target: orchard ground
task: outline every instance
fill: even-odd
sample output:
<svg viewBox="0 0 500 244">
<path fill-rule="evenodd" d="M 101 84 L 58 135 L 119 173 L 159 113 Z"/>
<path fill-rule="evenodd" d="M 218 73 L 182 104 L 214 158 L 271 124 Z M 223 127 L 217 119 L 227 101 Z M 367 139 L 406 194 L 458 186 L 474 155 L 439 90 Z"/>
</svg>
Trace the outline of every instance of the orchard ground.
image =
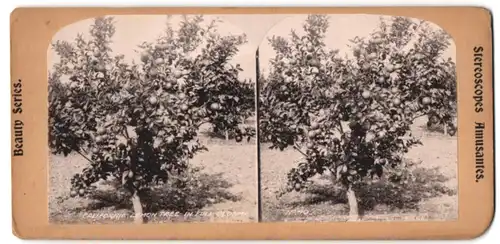
<svg viewBox="0 0 500 244">
<path fill-rule="evenodd" d="M 358 193 L 359 203 L 364 221 L 394 221 L 406 220 L 410 221 L 441 220 L 453 220 L 458 218 L 457 141 L 456 136 L 452 137 L 439 131 L 429 130 L 426 126 L 427 118 L 422 117 L 413 124 L 412 132 L 416 137 L 420 137 L 423 144 L 413 148 L 405 155 L 405 159 L 417 163 L 410 169 L 417 178 L 402 189 L 396 189 L 383 183 L 367 185 Z M 287 193 L 278 199 L 276 192 L 285 187 L 286 183 L 286 176 L 290 169 L 294 167 L 301 158 L 301 154 L 291 148 L 283 151 L 267 149 L 269 145 L 263 144 L 261 148 L 262 221 L 277 222 L 287 221 L 322 222 L 347 220 L 349 210 L 343 190 L 332 185 L 328 175 L 313 178 L 313 185 L 302 192 L 295 192 Z"/>
<path fill-rule="evenodd" d="M 158 189 L 149 197 L 154 206 L 145 207 L 145 216 L 150 223 L 167 222 L 250 222 L 257 221 L 257 160 L 255 139 L 238 143 L 233 140 L 226 141 L 209 135 L 210 127 L 200 128 L 200 139 L 209 150 L 198 154 L 189 162 L 200 171 L 193 176 L 197 181 L 187 186 L 187 190 L 179 189 L 172 189 L 166 186 Z M 78 154 L 72 154 L 67 157 L 56 155 L 51 155 L 49 164 L 50 170 L 49 213 L 50 223 L 124 223 L 133 221 L 131 204 L 123 192 L 108 184 L 99 183 L 96 191 L 88 198 L 78 197 L 69 199 L 71 177 L 88 165 L 88 161 Z M 249 119 L 246 124 L 251 127 L 255 125 L 255 119 Z M 190 209 L 179 209 L 188 205 Z"/>
<path fill-rule="evenodd" d="M 192 161 L 195 167 L 202 167 L 197 179 L 204 184 L 204 188 L 192 190 L 195 194 L 190 197 L 190 201 L 199 201 L 191 204 L 200 208 L 190 210 L 186 216 L 168 202 L 172 193 L 167 188 L 160 192 L 156 199 L 157 205 L 149 221 L 153 223 L 182 221 L 195 222 L 201 221 L 244 222 L 257 221 L 257 201 L 256 150 L 255 141 L 237 143 L 233 140 L 227 142 L 223 139 L 206 136 L 209 127 L 199 134 L 209 151 L 198 154 Z M 422 135 L 423 146 L 414 147 L 406 156 L 407 160 L 419 162 L 413 170 L 419 179 L 408 187 L 407 192 L 392 192 L 391 198 L 387 196 L 390 187 L 373 185 L 364 192 L 360 205 L 365 209 L 363 219 L 369 221 L 400 220 L 449 220 L 456 219 L 458 214 L 457 177 L 457 140 L 440 132 L 429 131 L 425 126 L 426 118 L 421 118 L 414 125 L 413 132 L 417 137 Z M 263 221 L 343 221 L 347 216 L 348 208 L 341 190 L 332 186 L 327 176 L 315 178 L 315 184 L 310 189 L 300 193 L 294 192 L 286 194 L 278 199 L 275 192 L 285 185 L 286 174 L 300 158 L 300 154 L 292 149 L 287 149 L 283 152 L 267 149 L 265 144 L 261 146 L 262 168 L 261 174 L 262 184 L 262 208 Z M 92 198 L 68 198 L 70 189 L 70 179 L 76 173 L 80 172 L 89 163 L 79 155 L 71 155 L 67 157 L 50 155 L 50 164 L 49 217 L 51 223 L 116 223 L 132 221 L 130 204 L 122 192 L 102 183 L 98 188 L 99 192 Z M 253 125 L 255 120 L 248 120 L 247 125 Z"/>
</svg>

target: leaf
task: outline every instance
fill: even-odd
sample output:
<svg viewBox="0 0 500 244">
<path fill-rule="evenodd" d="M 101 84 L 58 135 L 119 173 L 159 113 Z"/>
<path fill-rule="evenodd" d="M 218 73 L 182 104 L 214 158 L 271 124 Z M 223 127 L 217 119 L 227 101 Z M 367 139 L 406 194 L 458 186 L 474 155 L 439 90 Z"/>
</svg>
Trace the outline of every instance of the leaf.
<svg viewBox="0 0 500 244">
<path fill-rule="evenodd" d="M 324 156 L 327 155 L 328 151 L 327 149 L 323 147 L 322 149 L 321 147 L 320 154 L 320 155 Z"/>
</svg>

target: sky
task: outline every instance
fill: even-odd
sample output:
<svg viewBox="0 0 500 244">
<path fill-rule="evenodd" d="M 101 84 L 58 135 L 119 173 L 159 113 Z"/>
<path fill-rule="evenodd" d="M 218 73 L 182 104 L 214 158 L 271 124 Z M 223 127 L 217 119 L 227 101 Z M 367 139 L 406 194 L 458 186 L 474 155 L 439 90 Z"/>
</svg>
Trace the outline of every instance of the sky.
<svg viewBox="0 0 500 244">
<path fill-rule="evenodd" d="M 380 15 L 358 14 L 337 14 L 335 15 L 329 15 L 329 30 L 326 34 L 325 41 L 327 48 L 332 49 L 338 49 L 340 57 L 344 57 L 345 54 L 352 56 L 350 49 L 347 44 L 351 43 L 348 41 L 356 36 L 362 37 L 366 36 L 377 28 L 380 20 Z M 279 36 L 288 37 L 292 28 L 300 35 L 300 33 L 304 33 L 302 26 L 307 18 L 307 15 L 293 15 L 295 16 L 290 16 L 273 26 L 268 32 L 259 47 L 260 48 L 259 52 L 261 60 L 260 65 L 264 72 L 268 70 L 268 60 L 274 57 L 275 53 L 267 40 L 274 35 Z M 455 44 L 452 42 L 449 49 L 443 54 L 443 58 L 452 58 L 452 60 L 456 60 L 456 51 Z M 432 23 L 433 27 L 438 30 L 442 28 Z M 383 16 L 388 18 L 390 16 Z"/>
<path fill-rule="evenodd" d="M 239 47 L 240 51 L 230 63 L 239 63 L 244 71 L 240 74 L 241 78 L 255 80 L 255 53 L 259 47 L 260 61 L 260 67 L 265 73 L 268 69 L 269 59 L 274 56 L 274 52 L 266 39 L 274 35 L 287 37 L 290 33 L 291 29 L 295 29 L 300 34 L 307 15 L 264 15 L 251 14 L 247 15 L 204 15 L 206 25 L 213 19 L 218 18 L 224 22 L 218 24 L 219 33 L 223 35 L 232 34 L 246 34 L 249 42 Z M 114 15 L 116 31 L 111 47 L 116 54 L 124 54 L 129 61 L 134 60 L 138 61 L 139 55 L 136 51 L 138 45 L 145 41 L 153 41 L 162 33 L 166 26 L 167 16 L 163 15 Z M 341 56 L 348 51 L 347 45 L 350 39 L 356 36 L 366 36 L 377 27 L 380 15 L 352 14 L 345 15 L 338 14 L 329 16 L 330 26 L 325 41 L 328 48 L 339 49 Z M 87 34 L 93 19 L 87 19 L 66 26 L 57 32 L 53 37 L 53 41 L 60 40 L 73 41 L 78 33 Z M 49 47 L 48 52 L 48 60 L 49 70 L 57 59 L 55 53 Z M 445 51 L 444 58 L 450 57 L 456 61 L 455 45 L 453 43 L 449 50 Z M 180 16 L 174 16 L 171 23 L 175 27 L 179 22 Z"/>
<path fill-rule="evenodd" d="M 263 37 L 272 26 L 283 17 L 272 15 L 265 16 L 259 15 L 206 15 L 204 24 L 208 24 L 213 18 L 220 18 L 223 22 L 218 24 L 219 33 L 223 35 L 229 34 L 233 34 L 237 35 L 247 33 L 248 43 L 240 46 L 240 50 L 231 63 L 239 63 L 244 70 L 240 77 L 255 80 L 255 55 L 257 48 Z M 133 59 L 137 61 L 140 56 L 135 51 L 138 45 L 145 41 L 153 41 L 162 33 L 166 26 L 167 16 L 163 15 L 123 15 L 119 16 L 114 16 L 116 30 L 111 47 L 116 54 L 124 54 L 130 61 Z M 60 40 L 73 41 L 78 33 L 87 34 L 90 27 L 94 19 L 86 19 L 64 27 L 53 36 L 52 41 Z M 48 60 L 49 70 L 58 59 L 53 50 L 49 47 L 48 52 Z M 170 21 L 174 27 L 179 23 L 180 17 L 176 16 Z M 260 21 L 259 25 L 248 25 L 248 23 L 255 23 Z M 267 21 L 261 22 L 262 19 L 267 19 Z"/>
</svg>

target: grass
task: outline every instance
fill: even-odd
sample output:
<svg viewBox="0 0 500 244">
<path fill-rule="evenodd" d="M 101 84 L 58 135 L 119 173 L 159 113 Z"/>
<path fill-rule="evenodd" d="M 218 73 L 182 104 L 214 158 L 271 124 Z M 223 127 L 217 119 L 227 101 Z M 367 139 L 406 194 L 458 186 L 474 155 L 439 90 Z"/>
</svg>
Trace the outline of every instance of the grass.
<svg viewBox="0 0 500 244">
<path fill-rule="evenodd" d="M 357 187 L 357 192 L 363 221 L 378 221 L 397 220 L 418 221 L 433 220 L 440 221 L 457 219 L 458 215 L 457 176 L 457 142 L 456 137 L 451 137 L 438 132 L 425 130 L 426 118 L 420 118 L 415 124 L 412 130 L 414 135 L 421 138 L 423 145 L 414 148 L 406 154 L 406 161 L 415 163 L 406 171 L 414 175 L 414 179 L 403 185 L 388 183 L 386 179 L 367 185 L 361 185 Z M 301 159 L 301 154 L 291 149 L 280 151 L 267 149 L 266 145 L 263 145 L 261 154 L 262 166 L 261 174 L 262 182 L 262 220 L 268 222 L 288 222 L 293 221 L 314 222 L 347 221 L 348 207 L 346 202 L 345 189 L 332 184 L 327 175 L 314 177 L 312 186 L 301 192 L 290 192 L 278 198 L 276 192 L 285 187 L 286 179 L 286 173 Z"/>
<path fill-rule="evenodd" d="M 251 222 L 257 220 L 257 162 L 255 141 L 237 143 L 233 141 L 202 136 L 201 141 L 208 147 L 209 151 L 198 154 L 191 160 L 192 170 L 188 176 L 192 179 L 182 190 L 169 184 L 157 187 L 143 194 L 142 198 L 152 204 L 144 205 L 145 216 L 149 223 L 174 222 Z M 77 154 L 67 156 L 51 155 L 49 161 L 50 166 L 49 173 L 50 186 L 49 191 L 49 222 L 57 224 L 106 223 L 127 223 L 133 221 L 132 206 L 126 191 L 120 188 L 118 183 L 113 181 L 97 182 L 97 189 L 86 197 L 69 198 L 70 186 L 70 180 L 73 175 L 79 172 L 89 164 L 84 158 Z"/>
</svg>

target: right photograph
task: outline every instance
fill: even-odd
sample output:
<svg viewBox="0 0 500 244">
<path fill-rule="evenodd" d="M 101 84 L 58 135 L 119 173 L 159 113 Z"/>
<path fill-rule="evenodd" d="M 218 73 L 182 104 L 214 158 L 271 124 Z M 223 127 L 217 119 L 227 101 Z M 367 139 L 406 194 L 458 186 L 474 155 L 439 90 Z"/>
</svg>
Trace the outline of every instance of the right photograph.
<svg viewBox="0 0 500 244">
<path fill-rule="evenodd" d="M 423 20 L 400 16 L 348 14 L 342 15 L 296 15 L 288 17 L 271 29 L 257 50 L 258 104 L 258 117 L 260 149 L 260 221 L 266 222 L 398 221 L 449 221 L 458 219 L 457 130 L 456 48 L 452 37 L 436 24 Z"/>
</svg>

